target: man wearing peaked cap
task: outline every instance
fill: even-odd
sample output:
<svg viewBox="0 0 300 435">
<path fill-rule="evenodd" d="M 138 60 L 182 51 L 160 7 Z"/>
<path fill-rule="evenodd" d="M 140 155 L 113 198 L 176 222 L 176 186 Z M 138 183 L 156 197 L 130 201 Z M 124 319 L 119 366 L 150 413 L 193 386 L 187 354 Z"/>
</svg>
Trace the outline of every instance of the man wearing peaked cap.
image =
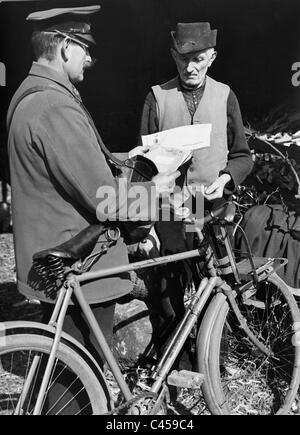
<svg viewBox="0 0 300 435">
<path fill-rule="evenodd" d="M 224 194 L 229 195 L 246 177 L 252 169 L 252 162 L 250 150 L 245 137 L 243 124 L 238 101 L 232 90 L 226 85 L 211 78 L 206 74 L 216 58 L 217 30 L 211 29 L 210 22 L 195 22 L 191 23 L 178 23 L 175 30 L 171 32 L 171 54 L 175 62 L 178 74 L 166 83 L 153 86 L 146 98 L 141 119 L 141 136 L 177 127 L 199 123 L 208 123 L 212 125 L 210 147 L 193 151 L 193 157 L 182 170 L 182 176 L 177 180 L 181 186 L 185 185 L 191 193 L 196 189 L 200 190 L 206 200 L 205 206 L 210 208 L 213 201 L 222 199 Z M 171 322 L 176 320 L 184 309 L 183 301 L 182 286 L 178 285 L 189 266 L 181 272 L 171 264 L 169 270 L 162 279 L 160 302 L 158 296 L 154 295 L 162 328 L 166 331 L 165 320 Z M 168 253 L 173 253 L 186 250 L 189 243 L 180 222 L 175 222 L 170 225 L 164 222 L 157 222 L 156 228 L 161 244 L 161 254 Z M 168 280 L 166 275 L 176 277 Z"/>
<path fill-rule="evenodd" d="M 45 321 L 50 318 L 58 289 L 48 288 L 33 264 L 32 258 L 35 253 L 57 246 L 69 240 L 89 225 L 104 221 L 114 220 L 127 201 L 126 194 L 119 192 L 119 185 L 107 161 L 109 155 L 74 85 L 83 80 L 85 70 L 92 65 L 90 50 L 95 41 L 91 33 L 91 19 L 101 6 L 90 6 L 81 8 L 62 8 L 32 13 L 26 19 L 33 25 L 32 44 L 36 58 L 28 75 L 14 95 L 9 108 L 7 119 L 12 191 L 12 208 L 18 288 L 26 297 L 41 300 Z M 132 285 L 129 275 L 122 274 L 97 281 L 91 281 L 83 284 L 83 290 L 104 333 L 109 340 L 112 333 L 115 300 L 131 291 Z M 76 338 L 94 353 L 94 341 L 78 307 L 70 306 L 64 325 L 64 330 Z M 93 266 L 93 270 L 101 269 L 128 263 L 127 248 L 122 238 Z M 176 173 L 169 175 L 157 174 L 151 182 L 141 184 L 146 190 L 155 187 L 158 193 L 170 191 L 175 184 Z M 98 209 L 100 200 L 97 196 L 98 189 L 104 186 L 114 191 L 105 210 Z M 149 218 L 148 204 L 138 218 Z M 95 249 L 97 252 L 106 239 L 101 235 Z M 77 410 L 65 408 L 64 413 L 73 413 Z M 127 186 L 134 195 L 135 184 Z M 137 195 L 141 191 L 137 185 Z"/>
<path fill-rule="evenodd" d="M 33 22 L 36 29 L 46 32 L 57 34 L 62 33 L 68 36 L 78 43 L 95 44 L 95 41 L 91 33 L 91 26 L 89 21 L 91 16 L 100 10 L 100 5 L 93 6 L 72 8 L 60 8 L 36 12 L 32 13 L 27 17 L 27 21 Z"/>
<path fill-rule="evenodd" d="M 96 44 L 91 32 L 91 17 L 100 10 L 100 5 L 93 6 L 74 8 L 60 8 L 44 11 L 34 12 L 27 17 L 27 21 L 33 24 L 34 31 L 32 38 L 34 52 L 37 59 L 41 62 L 44 60 L 52 61 L 57 52 L 58 43 L 63 41 L 62 47 L 66 55 L 67 49 L 76 49 L 75 56 L 66 59 L 68 62 L 59 62 L 59 56 L 56 63 L 51 65 L 62 72 L 72 84 L 83 81 L 84 70 L 92 65 L 92 60 L 89 52 L 91 47 Z"/>
</svg>

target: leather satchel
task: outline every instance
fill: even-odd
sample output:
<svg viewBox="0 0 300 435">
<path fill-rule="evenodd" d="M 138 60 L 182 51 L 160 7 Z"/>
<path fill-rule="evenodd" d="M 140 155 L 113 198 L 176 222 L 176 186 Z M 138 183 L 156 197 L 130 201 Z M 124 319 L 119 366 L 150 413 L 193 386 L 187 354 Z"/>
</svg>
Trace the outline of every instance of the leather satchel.
<svg viewBox="0 0 300 435">
<path fill-rule="evenodd" d="M 150 160 L 140 155 L 122 161 L 122 165 L 115 164 L 115 168 L 120 171 L 119 177 L 126 177 L 129 182 L 146 182 L 151 180 L 158 172 L 154 163 Z M 151 221 L 144 221 L 132 222 L 128 221 L 117 224 L 121 227 L 125 243 L 129 245 L 138 243 L 147 237 L 154 223 Z"/>
</svg>

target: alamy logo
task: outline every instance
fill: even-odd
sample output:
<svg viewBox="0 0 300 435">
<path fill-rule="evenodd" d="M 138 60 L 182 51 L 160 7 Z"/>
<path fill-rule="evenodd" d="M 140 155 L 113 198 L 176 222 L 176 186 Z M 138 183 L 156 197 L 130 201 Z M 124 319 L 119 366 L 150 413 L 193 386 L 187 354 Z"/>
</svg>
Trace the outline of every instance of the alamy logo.
<svg viewBox="0 0 300 435">
<path fill-rule="evenodd" d="M 125 221 L 144 222 L 160 220 L 165 222 L 180 221 L 187 219 L 190 223 L 187 232 L 194 231 L 194 219 L 201 220 L 204 216 L 204 198 L 198 187 L 183 187 L 175 186 L 171 195 L 167 193 L 158 197 L 155 185 L 143 184 L 128 184 L 127 178 L 118 178 L 116 185 L 105 185 L 98 188 L 96 195 L 98 202 L 96 213 L 98 220 L 102 222 L 106 220 L 115 221 Z"/>
<path fill-rule="evenodd" d="M 6 86 L 6 67 L 4 63 L 0 62 L 0 86 Z"/>
</svg>

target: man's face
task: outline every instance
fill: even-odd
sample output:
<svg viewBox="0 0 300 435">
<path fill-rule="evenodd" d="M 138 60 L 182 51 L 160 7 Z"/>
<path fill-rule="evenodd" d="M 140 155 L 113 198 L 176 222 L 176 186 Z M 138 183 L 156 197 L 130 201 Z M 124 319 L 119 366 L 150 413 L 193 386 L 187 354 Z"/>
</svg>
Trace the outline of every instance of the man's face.
<svg viewBox="0 0 300 435">
<path fill-rule="evenodd" d="M 68 46 L 68 59 L 65 65 L 65 69 L 68 75 L 70 81 L 74 84 L 83 81 L 84 77 L 84 73 L 85 69 L 90 68 L 92 64 L 92 60 L 88 48 L 83 45 L 71 42 Z"/>
<path fill-rule="evenodd" d="M 210 67 L 216 56 L 214 49 L 209 49 L 191 53 L 184 54 L 180 54 L 172 48 L 171 50 L 172 56 L 175 61 L 179 75 L 183 84 L 190 88 L 197 88 L 202 84 L 208 69 Z"/>
</svg>

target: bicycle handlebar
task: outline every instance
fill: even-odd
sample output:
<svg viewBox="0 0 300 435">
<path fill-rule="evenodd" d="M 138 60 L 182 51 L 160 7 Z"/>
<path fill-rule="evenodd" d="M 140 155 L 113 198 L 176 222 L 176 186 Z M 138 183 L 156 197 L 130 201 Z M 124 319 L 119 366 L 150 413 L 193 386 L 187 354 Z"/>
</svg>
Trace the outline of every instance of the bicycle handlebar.
<svg viewBox="0 0 300 435">
<path fill-rule="evenodd" d="M 223 220 L 227 223 L 231 223 L 233 222 L 236 211 L 236 207 L 234 203 L 230 201 L 228 201 L 219 207 L 214 210 L 211 210 L 207 215 L 202 218 L 204 219 L 200 219 L 192 218 L 194 219 L 185 218 L 184 217 L 183 222 L 189 224 L 193 224 L 200 221 L 203 225 L 210 223 L 214 221 L 214 222 Z"/>
</svg>

